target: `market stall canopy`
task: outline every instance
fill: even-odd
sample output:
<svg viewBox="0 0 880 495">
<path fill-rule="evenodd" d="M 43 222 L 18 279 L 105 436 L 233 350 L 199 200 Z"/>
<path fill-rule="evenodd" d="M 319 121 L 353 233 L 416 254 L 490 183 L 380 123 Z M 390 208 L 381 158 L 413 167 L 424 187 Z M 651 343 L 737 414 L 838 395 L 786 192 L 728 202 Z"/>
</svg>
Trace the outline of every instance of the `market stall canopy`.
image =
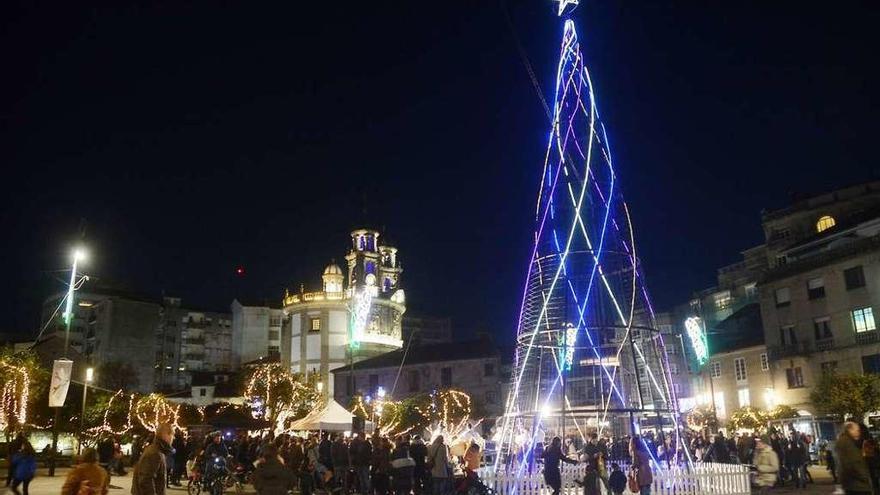
<svg viewBox="0 0 880 495">
<path fill-rule="evenodd" d="M 350 431 L 352 428 L 352 420 L 353 414 L 335 401 L 330 399 L 324 408 L 314 411 L 303 418 L 293 422 L 290 427 L 291 430 L 307 430 L 312 431 L 316 430 L 333 431 Z"/>
</svg>

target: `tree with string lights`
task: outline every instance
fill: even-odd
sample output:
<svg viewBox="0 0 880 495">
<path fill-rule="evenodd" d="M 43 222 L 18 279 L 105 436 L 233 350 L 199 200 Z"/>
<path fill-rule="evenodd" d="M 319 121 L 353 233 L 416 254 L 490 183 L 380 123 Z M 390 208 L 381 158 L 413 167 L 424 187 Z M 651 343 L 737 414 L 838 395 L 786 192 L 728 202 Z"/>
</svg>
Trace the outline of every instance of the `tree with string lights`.
<svg viewBox="0 0 880 495">
<path fill-rule="evenodd" d="M 313 374 L 307 377 L 298 373 L 292 373 L 284 366 L 278 363 L 266 363 L 253 367 L 246 381 L 244 396 L 253 411 L 254 417 L 272 422 L 282 429 L 285 427 L 284 423 L 303 417 L 310 411 L 319 406 L 322 400 L 317 384 L 317 375 Z"/>
</svg>

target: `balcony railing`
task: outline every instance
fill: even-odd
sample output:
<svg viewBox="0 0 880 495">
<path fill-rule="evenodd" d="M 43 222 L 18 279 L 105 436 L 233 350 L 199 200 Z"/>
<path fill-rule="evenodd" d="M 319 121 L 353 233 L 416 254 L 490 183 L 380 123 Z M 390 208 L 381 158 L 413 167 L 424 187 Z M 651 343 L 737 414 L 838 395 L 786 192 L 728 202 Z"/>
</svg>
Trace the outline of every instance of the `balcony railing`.
<svg viewBox="0 0 880 495">
<path fill-rule="evenodd" d="M 783 359 L 789 357 L 806 355 L 810 353 L 810 346 L 808 342 L 798 342 L 798 343 L 781 346 L 773 346 L 768 348 L 768 353 L 771 360 Z"/>
<path fill-rule="evenodd" d="M 860 332 L 855 334 L 857 344 L 866 344 L 875 343 L 879 341 L 878 335 L 880 335 L 880 332 L 873 330 L 874 331 Z"/>
<path fill-rule="evenodd" d="M 828 351 L 834 349 L 834 339 L 835 338 L 831 337 L 820 339 L 815 341 L 815 347 L 817 351 Z"/>
</svg>

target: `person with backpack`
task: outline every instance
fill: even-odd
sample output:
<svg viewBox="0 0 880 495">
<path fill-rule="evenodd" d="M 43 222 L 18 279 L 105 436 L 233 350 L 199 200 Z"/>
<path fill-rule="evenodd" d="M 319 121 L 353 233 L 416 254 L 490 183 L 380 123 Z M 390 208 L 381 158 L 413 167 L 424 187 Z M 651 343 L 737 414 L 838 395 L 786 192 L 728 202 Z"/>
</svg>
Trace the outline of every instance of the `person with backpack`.
<svg viewBox="0 0 880 495">
<path fill-rule="evenodd" d="M 19 485 L 23 485 L 23 494 L 28 495 L 28 488 L 31 481 L 34 477 L 36 473 L 36 453 L 29 441 L 25 440 L 22 445 L 20 450 L 12 456 L 11 460 L 13 467 L 13 479 L 10 487 L 12 492 L 16 495 L 22 495 L 18 490 Z"/>
</svg>

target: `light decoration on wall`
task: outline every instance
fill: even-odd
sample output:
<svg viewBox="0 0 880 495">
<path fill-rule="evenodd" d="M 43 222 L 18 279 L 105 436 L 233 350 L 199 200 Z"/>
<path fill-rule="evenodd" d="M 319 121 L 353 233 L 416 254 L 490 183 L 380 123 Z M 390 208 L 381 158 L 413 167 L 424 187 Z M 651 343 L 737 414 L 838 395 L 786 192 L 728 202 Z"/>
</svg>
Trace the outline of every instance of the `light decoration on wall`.
<svg viewBox="0 0 880 495">
<path fill-rule="evenodd" d="M 517 443 L 526 434 L 525 459 L 538 439 L 537 432 L 547 430 L 564 414 L 582 435 L 588 419 L 600 430 L 615 422 L 608 418 L 639 418 L 642 413 L 668 418 L 679 436 L 679 414 L 662 335 L 655 328 L 654 316 L 636 249 L 630 212 L 617 183 L 608 136 L 599 115 L 596 97 L 573 21 L 567 18 L 564 25 L 548 141 L 535 212 L 534 244 L 525 281 L 517 328 L 517 343 L 511 387 L 500 427 L 495 468 L 506 458 L 515 464 Z M 575 408 L 563 385 L 563 376 L 571 371 L 574 359 L 590 363 L 598 394 L 579 398 Z M 563 15 L 578 3 L 571 0 L 561 0 L 558 14 Z M 553 414 L 540 414 L 547 407 Z M 685 445 L 679 437 L 676 445 Z"/>
<path fill-rule="evenodd" d="M 358 348 L 360 343 L 364 338 L 365 332 L 369 319 L 372 306 L 372 295 L 368 287 L 360 290 L 355 290 L 352 297 L 351 310 L 351 337 L 350 346 L 354 349 Z"/>
<path fill-rule="evenodd" d="M 2 392 L 0 400 L 0 429 L 6 430 L 10 425 L 16 424 L 23 427 L 27 422 L 27 407 L 29 399 L 30 377 L 26 368 L 6 361 L 0 361 L 0 368 L 3 372 L 4 378 Z"/>
<path fill-rule="evenodd" d="M 690 340 L 697 362 L 701 366 L 707 362 L 709 357 L 709 353 L 706 333 L 703 324 L 702 319 L 693 315 L 684 321 L 686 331 Z"/>
</svg>

